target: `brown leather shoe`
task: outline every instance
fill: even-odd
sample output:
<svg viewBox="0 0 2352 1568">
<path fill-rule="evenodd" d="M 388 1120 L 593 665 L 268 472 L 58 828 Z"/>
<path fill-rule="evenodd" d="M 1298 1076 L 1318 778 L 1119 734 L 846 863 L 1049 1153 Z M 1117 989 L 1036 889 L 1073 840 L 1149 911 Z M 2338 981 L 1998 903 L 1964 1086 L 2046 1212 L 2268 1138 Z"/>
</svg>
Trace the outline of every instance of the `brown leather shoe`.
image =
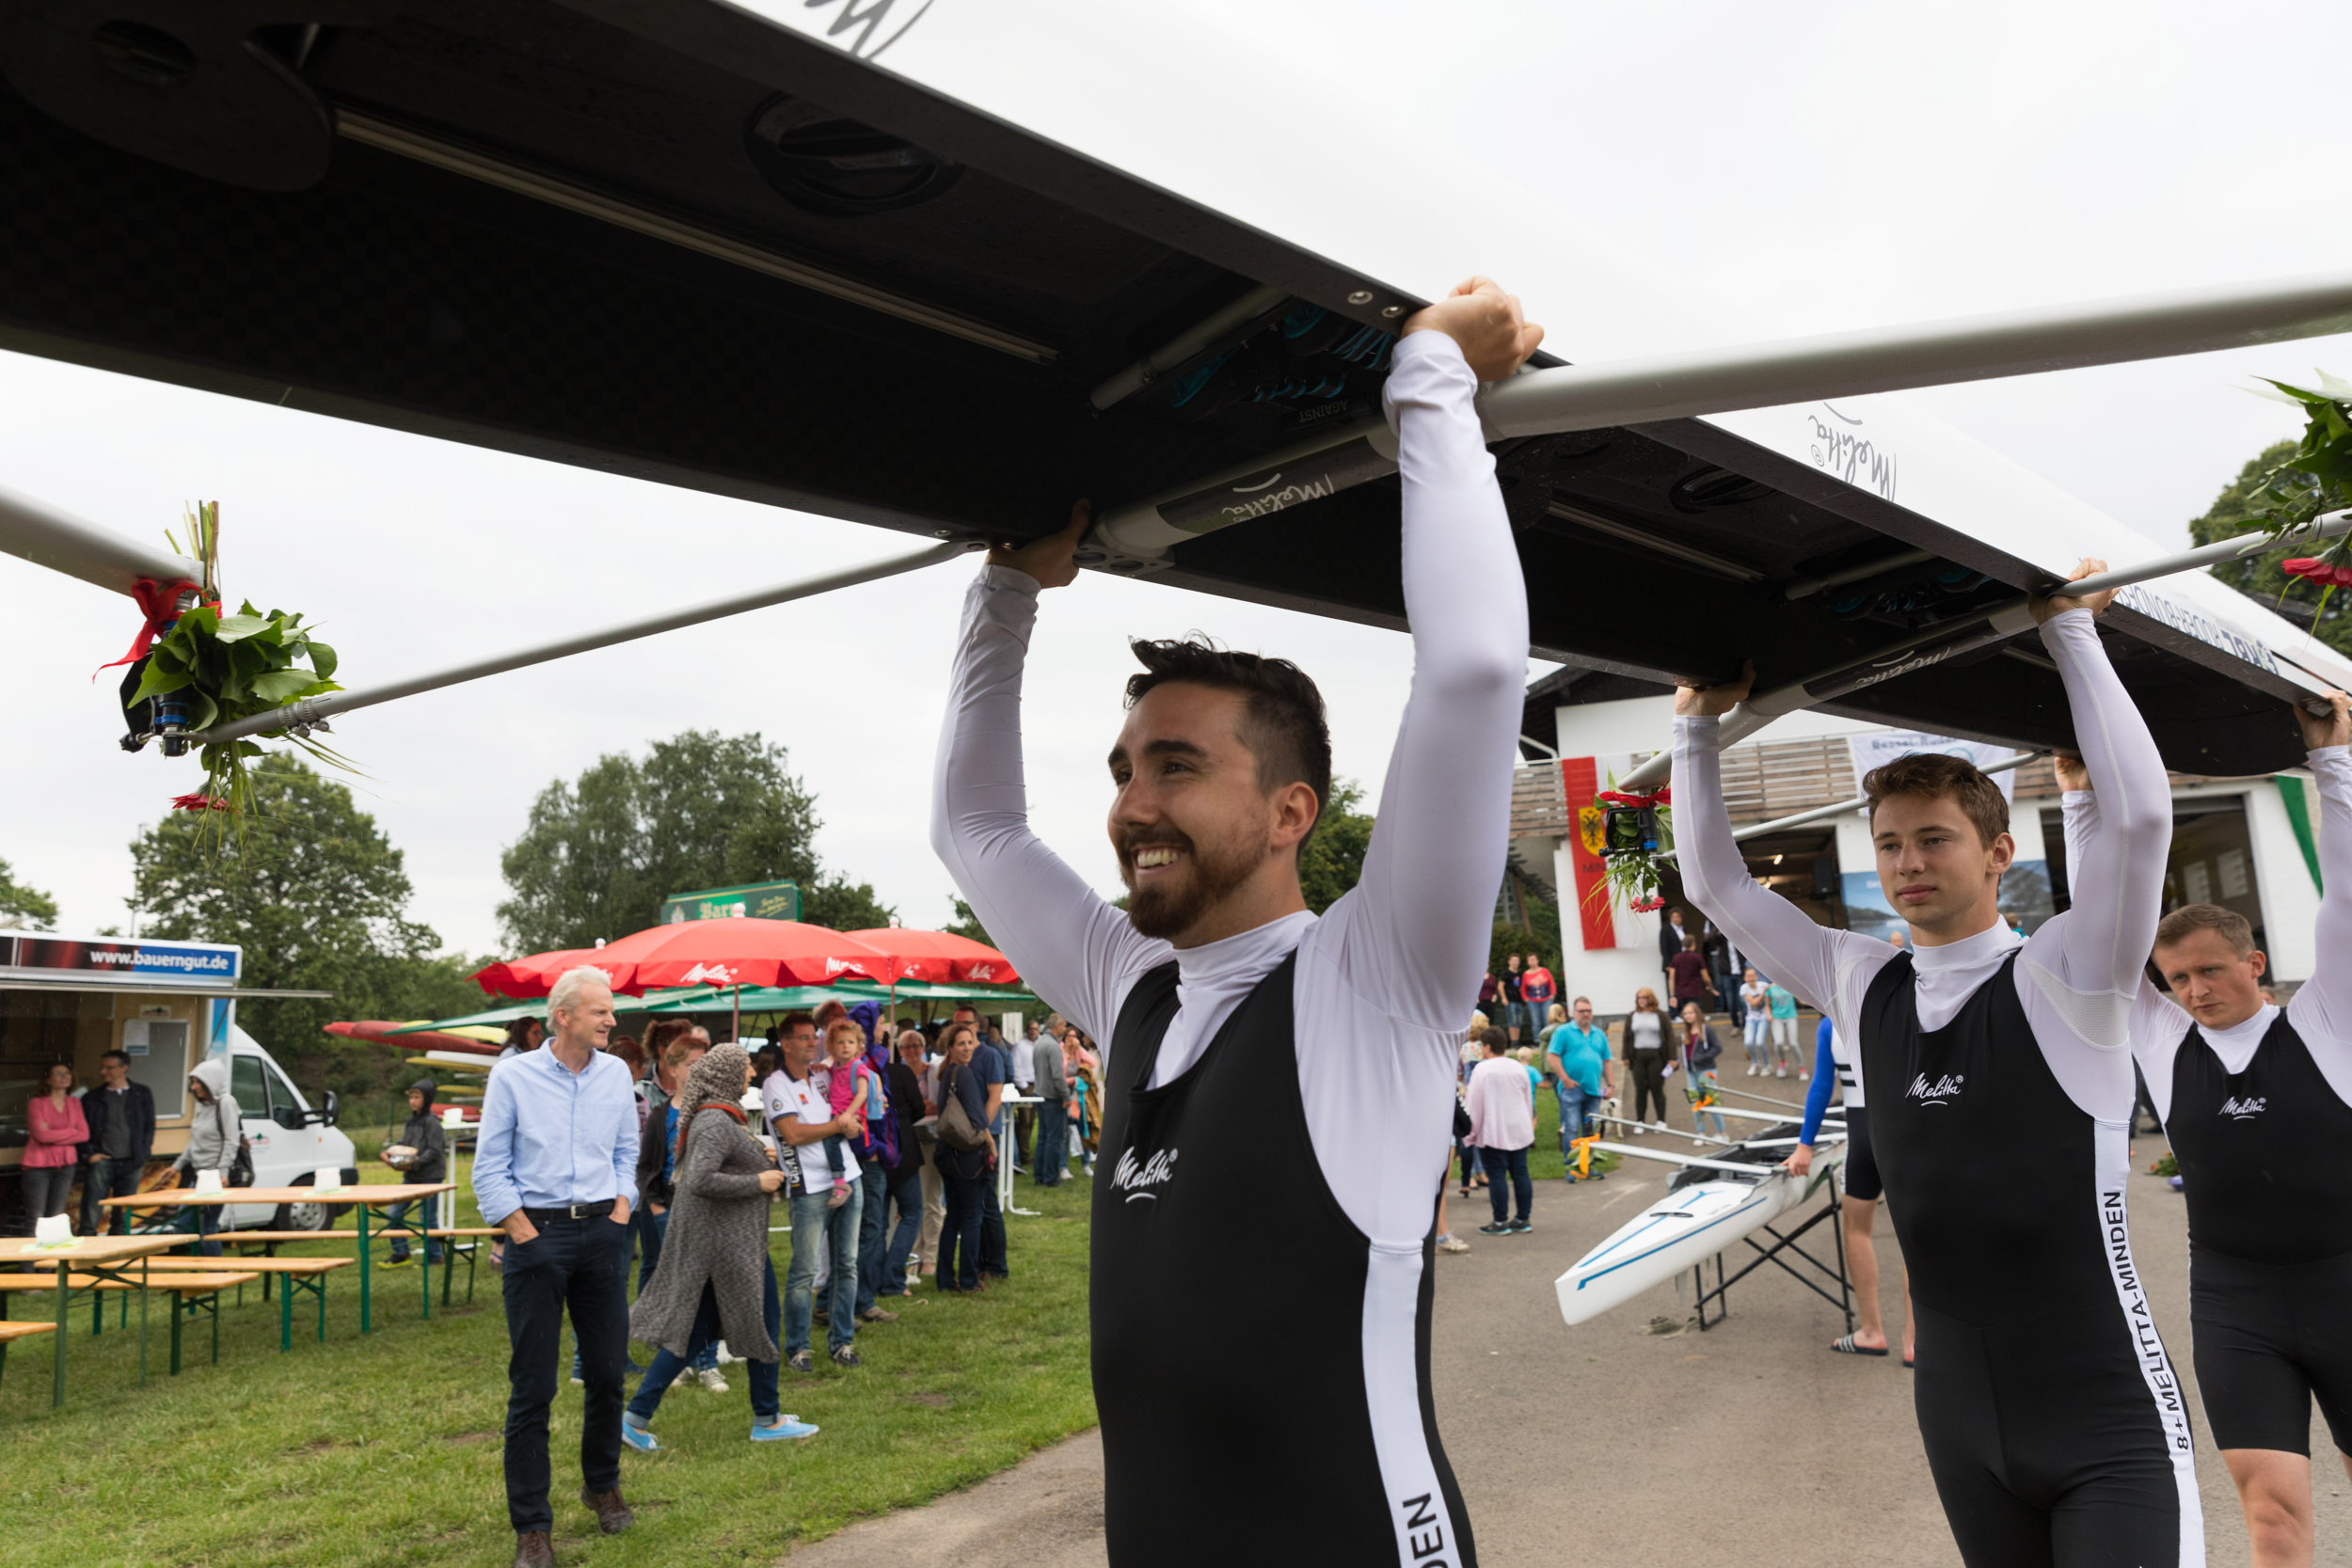
<svg viewBox="0 0 2352 1568">
<path fill-rule="evenodd" d="M 633 1523 L 633 1513 L 624 1501 L 617 1488 L 603 1493 L 593 1493 L 583 1486 L 580 1499 L 595 1512 L 600 1532 L 609 1535 L 619 1534 Z"/>
<path fill-rule="evenodd" d="M 518 1531 L 513 1568 L 556 1568 L 549 1533 L 545 1530 Z"/>
</svg>

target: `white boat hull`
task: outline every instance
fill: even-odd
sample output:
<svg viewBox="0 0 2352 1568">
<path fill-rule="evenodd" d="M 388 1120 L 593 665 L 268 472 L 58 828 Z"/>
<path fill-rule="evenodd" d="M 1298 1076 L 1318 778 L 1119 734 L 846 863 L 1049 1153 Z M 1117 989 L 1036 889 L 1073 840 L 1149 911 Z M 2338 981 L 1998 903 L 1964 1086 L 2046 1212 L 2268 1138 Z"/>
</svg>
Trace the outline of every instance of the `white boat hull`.
<svg viewBox="0 0 2352 1568">
<path fill-rule="evenodd" d="M 1565 1322 L 1579 1324 L 1673 1278 L 1710 1256 L 1735 1246 L 1744 1237 L 1816 1195 L 1842 1160 L 1842 1145 L 1825 1144 L 1818 1149 L 1810 1174 L 1801 1180 L 1775 1169 L 1754 1180 L 1727 1176 L 1692 1183 L 1666 1195 L 1586 1254 L 1556 1280 L 1556 1291 Z"/>
</svg>

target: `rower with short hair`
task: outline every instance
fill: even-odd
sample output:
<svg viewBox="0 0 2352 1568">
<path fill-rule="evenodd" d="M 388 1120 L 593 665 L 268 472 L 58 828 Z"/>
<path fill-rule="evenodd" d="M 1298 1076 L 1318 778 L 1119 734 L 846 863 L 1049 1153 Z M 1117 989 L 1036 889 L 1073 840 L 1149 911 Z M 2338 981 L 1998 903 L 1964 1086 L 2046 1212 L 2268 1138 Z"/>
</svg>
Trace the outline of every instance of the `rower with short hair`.
<svg viewBox="0 0 2352 1568">
<path fill-rule="evenodd" d="M 2296 708 L 2321 800 L 2320 867 L 2323 893 L 2316 930 L 2314 973 L 2282 1011 L 2265 993 L 2266 959 L 2245 915 L 2217 904 L 2196 904 L 2167 913 L 2155 931 L 2153 960 L 2170 995 L 2142 980 L 2131 1015 L 2131 1047 L 2179 1166 L 2189 1225 L 2192 1352 L 2210 1430 L 2239 1494 L 2256 1568 L 2306 1568 L 2314 1556 L 2310 1429 L 2314 1398 L 2348 1473 L 2352 1474 L 2352 699 L 2333 690 L 2326 718 Z M 2079 763 L 2058 759 L 2069 845 L 2098 832 L 2098 801 Z"/>
<path fill-rule="evenodd" d="M 1115 794 L 1107 823 L 1129 908 L 1108 904 L 1030 830 L 1021 758 L 1021 682 L 1041 589 L 1071 583 L 1089 515 L 1082 502 L 1064 531 L 993 553 L 968 596 L 937 768 L 932 842 L 969 903 L 1032 986 L 1108 1047 L 1102 1060 L 1103 1167 L 1093 1191 L 1090 1302 L 1093 1385 L 1103 1434 L 1106 1546 L 1116 1568 L 1200 1562 L 1474 1564 L 1469 1522 L 1438 1436 L 1429 1377 L 1435 1196 L 1453 1111 L 1455 1050 L 1491 943 L 1493 901 L 1504 863 L 1528 643 L 1521 570 L 1474 403 L 1478 383 L 1510 374 L 1542 336 L 1493 283 L 1478 278 L 1406 321 L 1385 391 L 1402 471 L 1402 586 L 1416 667 L 1359 883 L 1318 916 L 1304 904 L 1297 858 L 1329 800 L 1330 745 L 1320 692 L 1294 664 L 1194 641 L 1136 641 L 1126 721 L 1108 759 Z M 1285 1315 L 1317 1326 L 1268 1360 L 1237 1360 L 1213 1342 L 1237 1277 L 1280 1278 Z"/>
<path fill-rule="evenodd" d="M 2131 1256 L 2123 1198 L 2131 1169 L 2125 1133 L 2134 1094 L 2127 1023 L 2140 962 L 2156 927 L 2171 821 L 2168 777 L 2151 735 L 2102 649 L 2092 618 L 2113 594 L 2034 599 L 2033 613 L 2069 699 L 2076 740 L 2113 813 L 2076 862 L 2073 908 L 2023 939 L 2000 916 L 1996 892 L 2015 851 L 2000 787 L 1964 758 L 1914 752 L 1874 770 L 1864 780 L 1881 885 L 1907 925 L 1915 952 L 1821 925 L 1749 877 L 1723 802 L 1716 718 L 1747 696 L 1750 680 L 1677 692 L 1676 827 L 1686 890 L 1771 973 L 1819 1005 L 1855 1045 L 1877 1164 L 1910 1274 L 1916 1345 L 1915 1402 L 1927 1457 L 1962 1557 L 1973 1568 L 2181 1568 L 2204 1561 L 2188 1413 Z"/>
</svg>

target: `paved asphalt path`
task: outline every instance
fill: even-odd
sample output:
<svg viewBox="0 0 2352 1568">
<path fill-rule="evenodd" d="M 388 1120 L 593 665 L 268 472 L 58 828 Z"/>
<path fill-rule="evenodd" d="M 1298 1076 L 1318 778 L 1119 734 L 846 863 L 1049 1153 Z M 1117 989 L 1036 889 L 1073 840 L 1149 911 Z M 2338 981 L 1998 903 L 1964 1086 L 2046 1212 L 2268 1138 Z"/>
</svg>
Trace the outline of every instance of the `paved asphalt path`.
<svg viewBox="0 0 2352 1568">
<path fill-rule="evenodd" d="M 1959 1562 L 1933 1491 L 1913 1418 L 1909 1375 L 1897 1360 L 1834 1355 L 1825 1348 L 1845 1327 L 1836 1308 L 1768 1266 L 1731 1291 L 1730 1317 L 1703 1334 L 1689 1328 L 1689 1291 L 1665 1287 L 1576 1329 L 1561 1323 L 1551 1282 L 1573 1259 L 1662 1193 L 1668 1167 L 1631 1161 L 1605 1183 L 1538 1185 L 1531 1236 L 1478 1237 L 1486 1196 L 1453 1200 L 1450 1219 L 1474 1250 L 1438 1259 L 1432 1368 L 1441 1429 L 1486 1564 L 1650 1564 L 1730 1560 L 1949 1568 Z M 862 1568 L 903 1549 L 968 1568 L 1103 1568 L 1099 1442 L 1090 1432 L 1035 1455 L 1016 1468 L 928 1506 L 865 1522 L 787 1558 L 790 1568 Z M 2182 1201 L 2156 1178 L 2138 1175 L 2130 1194 L 2135 1253 L 2153 1288 L 2164 1339 L 2193 1391 L 2186 1311 L 2186 1243 Z M 2233 1492 L 2193 1404 L 2212 1568 L 2245 1568 L 2249 1552 Z M 2319 1561 L 2352 1562 L 2352 1487 L 2316 1418 Z M 1900 1322 L 1899 1257 L 1882 1213 L 1878 1241 L 1890 1331 Z M 2162 1152 L 2161 1139 L 2144 1133 L 2134 1146 L 2139 1167 Z M 1636 1140 L 1673 1152 L 1692 1150 L 1686 1137 Z M 1824 1226 L 1805 1239 L 1829 1245 Z"/>
</svg>

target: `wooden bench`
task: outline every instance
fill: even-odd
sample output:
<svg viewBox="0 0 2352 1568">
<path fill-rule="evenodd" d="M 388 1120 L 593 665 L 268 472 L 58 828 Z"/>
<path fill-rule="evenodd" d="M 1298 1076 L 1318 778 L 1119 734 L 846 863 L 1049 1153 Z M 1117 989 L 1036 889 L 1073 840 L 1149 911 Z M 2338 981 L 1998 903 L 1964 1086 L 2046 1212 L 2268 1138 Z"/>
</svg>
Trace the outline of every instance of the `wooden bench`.
<svg viewBox="0 0 2352 1568">
<path fill-rule="evenodd" d="M 43 1322 L 15 1322 L 0 1320 L 0 1376 L 5 1374 L 8 1344 L 12 1340 L 45 1333 L 55 1332 L 56 1324 Z"/>
<path fill-rule="evenodd" d="M 278 1291 L 282 1354 L 291 1350 L 291 1324 L 294 1298 L 299 1292 L 314 1297 L 317 1307 L 317 1339 L 323 1344 L 325 1337 L 326 1301 L 326 1276 L 337 1270 L 354 1267 L 356 1260 L 350 1258 L 241 1258 L 232 1266 L 236 1271 L 261 1275 L 266 1301 L 271 1275 L 282 1277 L 284 1287 Z M 177 1275 L 218 1268 L 218 1260 L 199 1258 L 159 1257 L 149 1259 L 150 1269 Z"/>
<path fill-rule="evenodd" d="M 446 1308 L 451 1303 L 454 1263 L 458 1255 L 463 1253 L 469 1268 L 468 1302 L 471 1302 L 474 1293 L 477 1254 L 483 1237 L 497 1241 L 505 1240 L 506 1232 L 502 1227 L 430 1227 L 426 1233 L 430 1239 L 445 1242 L 443 1304 Z"/>
<path fill-rule="evenodd" d="M 260 1275 L 252 1272 L 169 1271 L 150 1276 L 146 1289 L 170 1293 L 178 1298 L 171 1315 L 170 1371 L 176 1376 L 181 1368 L 183 1319 L 201 1313 L 212 1320 L 212 1361 L 217 1364 L 220 1291 L 255 1281 Z M 0 1293 L 55 1292 L 58 1285 L 56 1269 L 0 1275 Z M 141 1289 L 137 1281 L 69 1273 L 66 1279 L 67 1290 L 79 1292 L 123 1291 Z"/>
</svg>

